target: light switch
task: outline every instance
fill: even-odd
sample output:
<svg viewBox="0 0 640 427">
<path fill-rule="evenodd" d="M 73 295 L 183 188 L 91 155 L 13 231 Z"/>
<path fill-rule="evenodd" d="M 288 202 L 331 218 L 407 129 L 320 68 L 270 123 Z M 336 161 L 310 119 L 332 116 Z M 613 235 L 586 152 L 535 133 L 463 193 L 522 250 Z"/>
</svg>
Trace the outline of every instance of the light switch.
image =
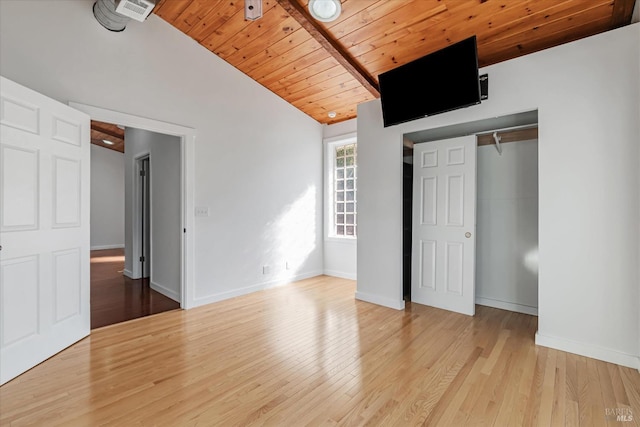
<svg viewBox="0 0 640 427">
<path fill-rule="evenodd" d="M 202 217 L 208 217 L 209 215 L 209 208 L 207 207 L 196 207 L 195 210 L 195 216 Z"/>
</svg>

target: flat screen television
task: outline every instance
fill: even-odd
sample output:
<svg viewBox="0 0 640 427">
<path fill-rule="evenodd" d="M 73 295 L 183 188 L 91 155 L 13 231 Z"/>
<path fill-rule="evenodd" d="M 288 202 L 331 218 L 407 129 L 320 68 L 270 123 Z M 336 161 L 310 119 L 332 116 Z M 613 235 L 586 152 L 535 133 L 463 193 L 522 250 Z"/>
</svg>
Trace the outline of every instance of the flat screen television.
<svg viewBox="0 0 640 427">
<path fill-rule="evenodd" d="M 416 119 L 480 103 L 481 97 L 478 68 L 476 36 L 473 36 L 379 75 L 379 80 L 384 126 L 386 127 Z"/>
</svg>

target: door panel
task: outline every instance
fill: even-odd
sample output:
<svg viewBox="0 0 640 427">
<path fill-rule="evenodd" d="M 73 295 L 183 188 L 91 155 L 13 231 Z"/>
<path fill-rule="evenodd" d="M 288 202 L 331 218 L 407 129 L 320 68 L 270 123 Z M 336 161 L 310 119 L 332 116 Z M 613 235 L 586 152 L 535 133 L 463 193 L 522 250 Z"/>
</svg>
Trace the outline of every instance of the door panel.
<svg viewBox="0 0 640 427">
<path fill-rule="evenodd" d="M 418 144 L 414 145 L 414 175 L 412 273 L 412 301 L 470 315 L 475 313 L 475 217 L 476 139 L 474 135 L 460 138 Z"/>
<path fill-rule="evenodd" d="M 446 215 L 446 226 L 464 226 L 464 177 L 461 175 L 448 175 L 446 182 L 446 199 L 445 203 Z"/>
<path fill-rule="evenodd" d="M 0 231 L 34 230 L 38 228 L 38 187 L 39 183 L 38 166 L 38 158 L 39 154 L 37 150 L 24 149 L 17 146 L 4 143 L 0 143 L 2 174 L 2 186 L 0 200 L 2 208 L 0 214 L 2 219 Z M 13 185 L 14 181 L 20 185 Z"/>
<path fill-rule="evenodd" d="M 72 159 L 61 158 L 54 155 L 53 159 L 54 171 L 53 175 L 54 179 L 53 197 L 54 203 L 54 213 L 53 226 L 58 228 L 63 227 L 76 227 L 80 225 L 81 198 L 81 188 L 80 184 L 81 178 L 81 166 L 79 161 Z"/>
<path fill-rule="evenodd" d="M 90 328 L 89 297 L 89 119 L 87 115 L 4 78 L 0 77 L 0 164 L 2 168 L 0 175 L 0 237 L 2 248 L 0 256 L 0 383 L 6 382 L 89 334 Z"/>
<path fill-rule="evenodd" d="M 81 294 L 81 278 L 78 273 L 80 270 L 81 257 L 79 247 L 69 250 L 53 252 L 53 270 L 55 303 L 54 310 L 54 322 L 57 323 L 71 317 L 79 314 L 81 310 L 81 301 L 79 297 Z"/>
<path fill-rule="evenodd" d="M 2 329 L 3 333 L 2 342 L 3 347 L 8 346 L 29 338 L 37 334 L 39 325 L 38 321 L 39 267 L 38 257 L 36 255 L 4 261 L 0 264 L 1 274 L 0 296 L 2 301 Z M 21 283 L 20 287 L 9 285 L 15 283 Z"/>
</svg>

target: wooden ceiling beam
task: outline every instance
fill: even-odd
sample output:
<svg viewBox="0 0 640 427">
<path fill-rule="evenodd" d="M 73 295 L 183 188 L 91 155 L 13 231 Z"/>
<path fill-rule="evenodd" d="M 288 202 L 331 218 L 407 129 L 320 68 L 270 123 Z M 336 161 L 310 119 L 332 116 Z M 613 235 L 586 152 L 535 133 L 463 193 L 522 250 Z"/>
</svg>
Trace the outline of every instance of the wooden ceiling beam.
<svg viewBox="0 0 640 427">
<path fill-rule="evenodd" d="M 631 22 L 635 1 L 640 1 L 640 0 L 615 0 L 614 2 L 611 23 L 612 27 L 615 28 L 630 24 Z"/>
<path fill-rule="evenodd" d="M 339 63 L 365 88 L 376 98 L 380 98 L 379 88 L 377 83 L 361 65 L 320 25 L 298 1 L 294 0 L 277 0 L 281 7 L 292 17 Z"/>
</svg>

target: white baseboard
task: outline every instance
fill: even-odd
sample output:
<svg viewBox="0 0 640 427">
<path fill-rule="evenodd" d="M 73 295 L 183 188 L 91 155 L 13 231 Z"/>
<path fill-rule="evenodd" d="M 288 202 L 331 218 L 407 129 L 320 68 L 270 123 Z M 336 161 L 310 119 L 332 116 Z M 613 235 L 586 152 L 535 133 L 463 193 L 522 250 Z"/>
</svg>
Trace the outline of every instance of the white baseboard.
<svg viewBox="0 0 640 427">
<path fill-rule="evenodd" d="M 324 270 L 324 275 L 335 277 L 352 280 L 357 280 L 357 274 L 353 273 L 349 273 L 333 270 Z"/>
<path fill-rule="evenodd" d="M 133 274 L 133 272 L 127 269 L 124 269 L 123 271 L 123 275 L 131 279 L 134 279 Z"/>
<path fill-rule="evenodd" d="M 511 311 L 538 316 L 538 308 L 530 306 L 514 303 L 497 300 L 489 298 L 480 297 L 476 297 L 475 302 L 480 305 Z"/>
<path fill-rule="evenodd" d="M 536 345 L 552 348 L 587 357 L 636 369 L 640 369 L 640 357 L 601 347 L 556 337 L 547 336 L 536 333 L 535 340 Z"/>
<path fill-rule="evenodd" d="M 225 300 L 236 297 L 259 291 L 285 285 L 297 281 L 322 275 L 323 271 L 310 271 L 312 272 L 302 273 L 294 276 L 284 277 L 260 283 L 246 287 L 222 292 L 207 296 L 194 299 L 192 308 Z"/>
<path fill-rule="evenodd" d="M 156 291 L 177 302 L 180 303 L 180 297 L 179 293 L 173 290 L 167 288 L 157 283 L 152 280 L 150 283 L 150 288 Z"/>
<path fill-rule="evenodd" d="M 92 246 L 91 245 L 90 250 L 97 250 L 116 249 L 122 249 L 125 247 L 124 244 L 116 244 L 112 245 L 100 245 Z"/>
<path fill-rule="evenodd" d="M 404 310 L 405 306 L 405 300 L 397 300 L 376 295 L 357 291 L 355 294 L 355 298 L 359 300 L 375 304 L 394 309 L 399 310 Z"/>
</svg>

